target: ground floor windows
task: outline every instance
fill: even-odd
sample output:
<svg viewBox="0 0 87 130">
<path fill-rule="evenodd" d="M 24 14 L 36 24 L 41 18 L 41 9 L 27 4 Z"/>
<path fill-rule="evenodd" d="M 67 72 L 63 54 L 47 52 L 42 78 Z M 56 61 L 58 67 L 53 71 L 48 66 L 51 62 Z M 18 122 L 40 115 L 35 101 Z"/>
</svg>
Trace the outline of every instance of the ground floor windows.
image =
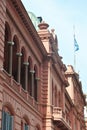
<svg viewBox="0 0 87 130">
<path fill-rule="evenodd" d="M 2 130 L 13 130 L 13 117 L 10 112 L 4 111 L 3 109 L 2 114 Z"/>
<path fill-rule="evenodd" d="M 21 130 L 29 130 L 29 125 L 25 119 L 23 119 L 21 123 Z"/>
<path fill-rule="evenodd" d="M 29 130 L 29 126 L 26 124 L 24 124 L 24 130 Z"/>
</svg>

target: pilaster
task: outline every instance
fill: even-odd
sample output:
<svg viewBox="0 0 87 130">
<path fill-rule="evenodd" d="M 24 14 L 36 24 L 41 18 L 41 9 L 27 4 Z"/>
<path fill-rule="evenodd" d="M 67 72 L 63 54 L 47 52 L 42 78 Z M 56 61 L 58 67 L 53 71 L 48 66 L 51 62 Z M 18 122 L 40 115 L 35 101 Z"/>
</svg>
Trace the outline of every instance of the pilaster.
<svg viewBox="0 0 87 130">
<path fill-rule="evenodd" d="M 49 53 L 51 48 L 50 43 L 50 33 L 48 29 L 49 25 L 47 23 L 43 22 L 38 25 L 39 29 L 38 33 L 41 39 L 41 41 L 42 41 L 45 48 L 48 53 Z"/>
<path fill-rule="evenodd" d="M 4 48 L 5 34 L 5 27 L 6 13 L 6 0 L 0 0 L 0 68 L 4 67 L 3 66 L 4 56 Z"/>
<path fill-rule="evenodd" d="M 5 26 L 6 12 L 6 0 L 0 0 L 0 69 L 3 68 L 4 54 L 4 48 L 5 34 Z M 3 101 L 2 95 L 3 91 L 2 93 L 2 86 L 0 81 L 0 128 L 1 130 L 1 125 L 2 111 L 2 99 Z M 1 79 L 1 75 L 0 77 Z"/>
</svg>

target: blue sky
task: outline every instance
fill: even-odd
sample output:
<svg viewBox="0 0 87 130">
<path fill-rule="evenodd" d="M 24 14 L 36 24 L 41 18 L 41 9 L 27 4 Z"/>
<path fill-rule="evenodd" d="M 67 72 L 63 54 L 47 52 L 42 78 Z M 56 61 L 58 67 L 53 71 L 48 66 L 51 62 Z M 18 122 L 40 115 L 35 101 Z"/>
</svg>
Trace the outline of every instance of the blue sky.
<svg viewBox="0 0 87 130">
<path fill-rule="evenodd" d="M 79 50 L 76 53 L 76 72 L 79 73 L 80 81 L 81 79 L 83 90 L 83 92 L 87 94 L 87 88 L 86 90 L 87 80 L 87 59 L 86 61 L 87 50 L 86 46 L 87 46 L 87 25 L 87 18 L 86 14 L 87 10 L 87 0 L 22 0 L 23 3 L 27 11 L 33 12 L 37 17 L 40 16 L 42 16 L 43 20 L 49 24 L 49 29 L 50 31 L 53 27 L 55 30 L 56 35 L 57 33 L 59 49 L 59 53 L 63 58 L 63 62 L 67 65 L 74 65 L 74 50 L 73 33 L 73 26 L 75 26 L 75 34 L 77 42 L 79 46 Z"/>
</svg>

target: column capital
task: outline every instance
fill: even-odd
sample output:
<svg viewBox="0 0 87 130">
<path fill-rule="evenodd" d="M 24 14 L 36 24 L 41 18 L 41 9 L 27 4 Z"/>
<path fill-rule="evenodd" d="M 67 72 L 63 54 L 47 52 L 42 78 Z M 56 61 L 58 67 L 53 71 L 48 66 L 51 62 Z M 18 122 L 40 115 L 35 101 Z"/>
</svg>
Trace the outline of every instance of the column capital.
<svg viewBox="0 0 87 130">
<path fill-rule="evenodd" d="M 40 81 L 40 78 L 38 77 L 34 78 L 38 81 Z"/>
<path fill-rule="evenodd" d="M 18 56 L 22 56 L 22 54 L 23 53 L 19 52 L 15 54 Z"/>
<path fill-rule="evenodd" d="M 24 62 L 23 64 L 27 66 L 29 65 L 29 62 Z"/>
<path fill-rule="evenodd" d="M 34 70 L 30 70 L 30 73 L 34 74 L 36 72 Z"/>
<path fill-rule="evenodd" d="M 10 45 L 14 45 L 14 43 L 15 42 L 11 41 L 6 42 Z"/>
</svg>

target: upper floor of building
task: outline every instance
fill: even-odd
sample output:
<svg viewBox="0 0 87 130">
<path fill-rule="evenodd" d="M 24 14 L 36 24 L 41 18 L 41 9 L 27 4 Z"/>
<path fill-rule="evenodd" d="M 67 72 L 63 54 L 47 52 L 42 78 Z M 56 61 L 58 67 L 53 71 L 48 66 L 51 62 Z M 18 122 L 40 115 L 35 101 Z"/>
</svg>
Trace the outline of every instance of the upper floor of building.
<svg viewBox="0 0 87 130">
<path fill-rule="evenodd" d="M 1 34 L 0 41 L 0 76 L 2 92 L 5 93 L 3 92 L 11 93 L 11 95 L 16 95 L 20 101 L 25 101 L 25 104 L 29 104 L 31 109 L 35 112 L 42 114 L 42 117 L 45 119 L 50 117 L 53 122 L 57 125 L 61 128 L 61 123 L 64 129 L 69 129 L 73 128 L 74 118 L 77 118 L 78 113 L 80 113 L 80 109 L 76 109 L 76 105 L 78 105 L 78 101 L 77 97 L 79 96 L 79 99 L 82 107 L 80 107 L 82 112 L 81 114 L 76 121 L 77 122 L 81 123 L 83 126 L 82 120 L 83 122 L 83 108 L 85 104 L 84 98 L 81 87 L 79 83 L 77 78 L 70 78 L 74 76 L 68 72 L 66 66 L 63 64 L 62 59 L 58 52 L 58 40 L 53 28 L 50 32 L 48 28 L 49 26 L 47 23 L 43 22 L 39 24 L 39 28 L 38 32 L 37 32 L 32 23 L 29 17 L 29 16 L 20 0 L 5 0 L 0 2 L 1 7 L 0 5 L 1 10 L 0 15 L 1 20 L 0 23 L 0 36 Z M 73 123 L 71 125 L 72 117 L 73 119 Z M 76 125 L 75 128 L 79 128 Z M 67 91 L 70 89 L 72 91 Z M 68 112 L 71 110 L 71 113 Z M 73 113 L 74 113 L 74 117 L 73 118 Z M 66 74 L 65 76 L 65 72 L 67 72 Z M 67 86 L 67 90 L 66 92 L 66 88 Z M 60 124 L 59 126 L 59 122 L 61 122 Z M 82 129 L 84 129 L 82 125 Z"/>
</svg>

